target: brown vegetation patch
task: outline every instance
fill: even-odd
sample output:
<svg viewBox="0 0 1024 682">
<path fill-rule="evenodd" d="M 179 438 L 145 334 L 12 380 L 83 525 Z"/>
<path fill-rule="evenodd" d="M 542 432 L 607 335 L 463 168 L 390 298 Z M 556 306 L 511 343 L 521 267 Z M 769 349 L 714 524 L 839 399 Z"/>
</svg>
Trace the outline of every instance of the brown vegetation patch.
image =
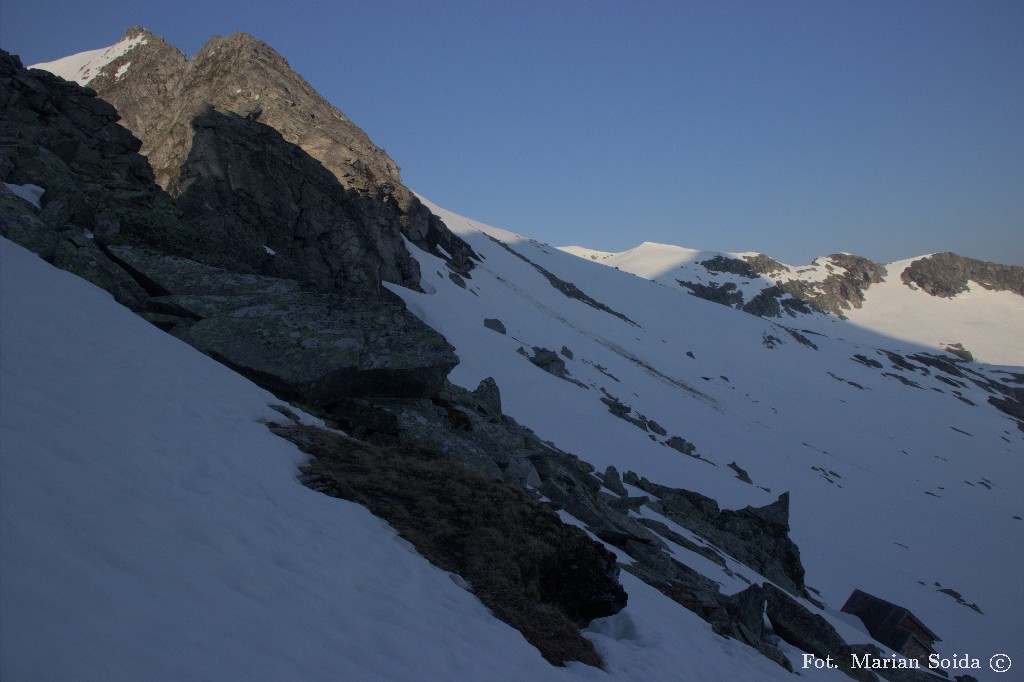
<svg viewBox="0 0 1024 682">
<path fill-rule="evenodd" d="M 549 662 L 561 666 L 572 659 L 600 667 L 603 663 L 591 643 L 578 630 L 595 618 L 611 615 L 624 608 L 627 596 L 618 581 L 614 555 L 577 528 L 562 523 L 556 513 L 529 495 L 438 455 L 411 446 L 381 448 L 314 427 L 273 424 L 270 429 L 315 458 L 302 468 L 304 484 L 315 490 L 364 505 L 376 515 L 386 520 L 432 564 L 462 576 L 497 617 L 519 630 Z"/>
</svg>

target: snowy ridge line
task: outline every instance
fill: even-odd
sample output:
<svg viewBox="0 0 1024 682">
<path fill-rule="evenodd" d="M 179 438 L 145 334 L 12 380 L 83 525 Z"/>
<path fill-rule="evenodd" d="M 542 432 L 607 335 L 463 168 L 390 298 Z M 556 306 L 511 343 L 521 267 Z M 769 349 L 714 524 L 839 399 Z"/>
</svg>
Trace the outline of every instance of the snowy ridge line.
<svg viewBox="0 0 1024 682">
<path fill-rule="evenodd" d="M 122 40 L 110 47 L 87 51 L 52 61 L 31 65 L 30 68 L 46 70 L 69 81 L 74 81 L 82 85 L 87 85 L 101 73 L 106 66 L 126 54 L 135 47 L 146 43 L 147 39 L 143 34 L 130 38 L 126 36 Z M 114 78 L 120 78 L 127 70 L 130 64 L 120 66 Z"/>
</svg>

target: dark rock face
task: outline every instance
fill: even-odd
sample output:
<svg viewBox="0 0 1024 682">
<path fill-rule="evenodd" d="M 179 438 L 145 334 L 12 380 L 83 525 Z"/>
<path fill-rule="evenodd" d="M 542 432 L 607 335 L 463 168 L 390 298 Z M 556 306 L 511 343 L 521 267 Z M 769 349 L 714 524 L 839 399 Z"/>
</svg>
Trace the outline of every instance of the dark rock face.
<svg viewBox="0 0 1024 682">
<path fill-rule="evenodd" d="M 406 250 L 398 226 L 399 209 L 390 195 L 363 196 L 354 190 L 346 190 L 323 166 L 296 146 L 285 141 L 277 131 L 257 121 L 209 110 L 193 119 L 192 149 L 181 169 L 179 206 L 198 234 L 205 235 L 206 261 L 249 271 L 291 277 L 321 290 L 378 291 L 382 280 L 418 289 L 419 267 Z"/>
<path fill-rule="evenodd" d="M 779 299 L 785 294 L 780 287 L 774 286 L 763 290 L 742 307 L 742 311 L 761 317 L 781 317 L 782 307 Z"/>
<path fill-rule="evenodd" d="M 758 254 L 754 256 L 744 256 L 744 260 L 754 272 L 760 274 L 768 276 L 778 275 L 784 272 L 788 272 L 791 270 L 777 261 L 764 254 Z"/>
<path fill-rule="evenodd" d="M 467 275 L 476 256 L 467 244 L 451 232 L 401 183 L 398 165 L 339 110 L 325 100 L 268 45 L 242 32 L 210 39 L 189 62 L 180 51 L 142 28 L 129 29 L 125 37 L 143 36 L 146 40 L 106 66 L 89 84 L 105 99 L 112 103 L 125 118 L 125 125 L 143 141 L 142 153 L 150 160 L 158 183 L 175 196 L 184 190 L 182 167 L 193 145 L 193 120 L 212 105 L 219 111 L 259 120 L 319 161 L 342 185 L 366 197 L 391 196 L 396 205 L 396 227 L 415 244 L 447 260 L 454 271 Z M 130 62 L 132 66 L 118 77 L 118 69 Z M 446 258 L 438 246 L 451 256 Z"/>
<path fill-rule="evenodd" d="M 402 302 L 385 297 L 363 298 L 301 291 L 296 281 L 227 271 L 174 256 L 128 246 L 112 246 L 109 253 L 154 294 L 148 301 L 150 311 L 180 318 L 173 332 L 187 342 L 284 397 L 319 405 L 344 397 L 363 395 L 416 396 L 436 395 L 458 360 L 448 342 L 406 310 Z"/>
<path fill-rule="evenodd" d="M 962 257 L 950 252 L 944 252 L 913 261 L 901 274 L 902 281 L 909 286 L 916 286 L 934 296 L 949 298 L 968 290 L 968 280 L 975 281 L 986 289 L 998 291 L 1007 291 L 1024 296 L 1024 268 L 1015 266 L 1003 265 Z"/>
</svg>

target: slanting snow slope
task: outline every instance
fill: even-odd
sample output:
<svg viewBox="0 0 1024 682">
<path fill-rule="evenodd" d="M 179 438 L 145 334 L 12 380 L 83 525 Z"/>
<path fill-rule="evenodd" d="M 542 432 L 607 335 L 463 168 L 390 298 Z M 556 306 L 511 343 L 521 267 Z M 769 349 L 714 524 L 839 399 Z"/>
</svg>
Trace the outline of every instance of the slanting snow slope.
<svg viewBox="0 0 1024 682">
<path fill-rule="evenodd" d="M 136 46 L 145 43 L 146 39 L 142 34 L 133 38 L 125 38 L 112 46 L 83 52 L 58 59 L 50 62 L 34 64 L 29 67 L 48 71 L 69 81 L 75 81 L 82 85 L 86 85 L 99 74 L 104 67 L 125 54 Z M 116 74 L 116 78 L 120 78 L 127 70 L 128 65 L 122 65 Z"/>
<path fill-rule="evenodd" d="M 630 470 L 659 483 L 696 490 L 731 508 L 766 504 L 790 490 L 792 537 L 800 547 L 809 585 L 819 591 L 831 619 L 855 587 L 908 607 L 941 637 L 939 652 L 981 656 L 1020 649 L 1017 634 L 1024 628 L 1024 585 L 1016 575 L 1024 557 L 1024 438 L 1013 421 L 986 403 L 990 394 L 968 380 L 952 386 L 927 369 L 900 369 L 877 348 L 892 348 L 893 338 L 865 333 L 856 342 L 807 332 L 816 349 L 799 342 L 785 327 L 562 252 L 518 234 L 487 226 L 430 206 L 484 258 L 461 289 L 448 278 L 443 261 L 416 249 L 428 294 L 394 288 L 414 312 L 454 344 L 461 360 L 450 379 L 471 390 L 487 375 L 498 381 L 505 411 L 544 437 L 596 466 Z M 614 417 L 600 400 L 606 392 L 695 446 L 706 462 L 666 447 L 666 438 Z M 559 352 L 564 346 L 573 356 L 564 358 L 573 383 L 543 372 L 518 351 L 540 347 Z M 564 294 L 531 262 L 625 317 L 629 322 Z M 970 362 L 967 368 L 998 381 L 1013 381 L 1003 369 Z M 499 318 L 508 332 L 504 335 L 483 326 L 484 318 Z M 734 462 L 749 473 L 754 485 L 743 483 L 727 465 Z M 876 368 L 854 360 L 854 354 L 881 363 Z M 938 589 L 959 591 L 966 605 Z M 712 577 L 727 585 L 720 571 Z"/>
<path fill-rule="evenodd" d="M 884 265 L 888 273 L 884 281 L 866 288 L 864 306 L 844 311 L 848 322 L 826 315 L 805 316 L 791 322 L 796 326 L 868 344 L 879 335 L 892 337 L 891 349 L 940 351 L 947 345 L 961 343 L 980 361 L 992 364 L 1023 366 L 1024 360 L 1024 297 L 1006 291 L 991 291 L 971 281 L 970 290 L 948 299 L 932 296 L 921 290 L 908 287 L 899 277 L 915 258 Z M 701 251 L 670 245 L 645 242 L 632 249 L 617 253 L 602 252 L 576 246 L 560 247 L 564 252 L 658 282 L 688 295 L 690 291 L 678 284 L 679 279 L 707 285 L 733 283 L 747 301 L 774 282 L 770 276 L 750 278 L 728 273 L 711 272 L 699 263 L 719 255 L 740 260 L 757 254 Z M 843 269 L 825 256 L 806 266 L 783 265 L 789 270 L 778 275 L 783 278 L 815 282 Z"/>
<path fill-rule="evenodd" d="M 357 505 L 312 492 L 297 482 L 297 466 L 305 457 L 289 443 L 272 435 L 260 420 L 280 418 L 269 406 L 273 396 L 138 318 L 91 284 L 51 267 L 22 248 L 0 238 L 0 427 L 0 677 L 6 680 L 525 680 L 609 679 L 605 673 L 586 666 L 552 667 L 514 630 L 493 618 L 478 600 L 413 551 L 388 526 Z M 630 605 L 615 617 L 594 622 L 592 636 L 616 680 L 676 679 L 683 671 L 697 680 L 788 679 L 787 673 L 742 644 L 713 635 L 703 621 L 627 575 Z"/>
</svg>

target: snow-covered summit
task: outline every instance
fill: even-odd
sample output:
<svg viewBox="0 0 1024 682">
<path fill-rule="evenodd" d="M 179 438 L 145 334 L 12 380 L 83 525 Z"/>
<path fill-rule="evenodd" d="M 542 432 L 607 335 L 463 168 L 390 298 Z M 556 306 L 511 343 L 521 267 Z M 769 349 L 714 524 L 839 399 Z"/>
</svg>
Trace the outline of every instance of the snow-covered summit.
<svg viewBox="0 0 1024 682">
<path fill-rule="evenodd" d="M 67 80 L 77 82 L 81 85 L 87 85 L 100 74 L 104 67 L 126 54 L 135 47 L 147 43 L 149 34 L 144 28 L 129 29 L 121 40 L 111 46 L 83 52 L 65 57 L 49 62 L 34 64 L 29 67 L 48 71 Z M 121 66 L 116 74 L 116 78 L 121 78 L 129 67 L 125 64 Z"/>
</svg>

